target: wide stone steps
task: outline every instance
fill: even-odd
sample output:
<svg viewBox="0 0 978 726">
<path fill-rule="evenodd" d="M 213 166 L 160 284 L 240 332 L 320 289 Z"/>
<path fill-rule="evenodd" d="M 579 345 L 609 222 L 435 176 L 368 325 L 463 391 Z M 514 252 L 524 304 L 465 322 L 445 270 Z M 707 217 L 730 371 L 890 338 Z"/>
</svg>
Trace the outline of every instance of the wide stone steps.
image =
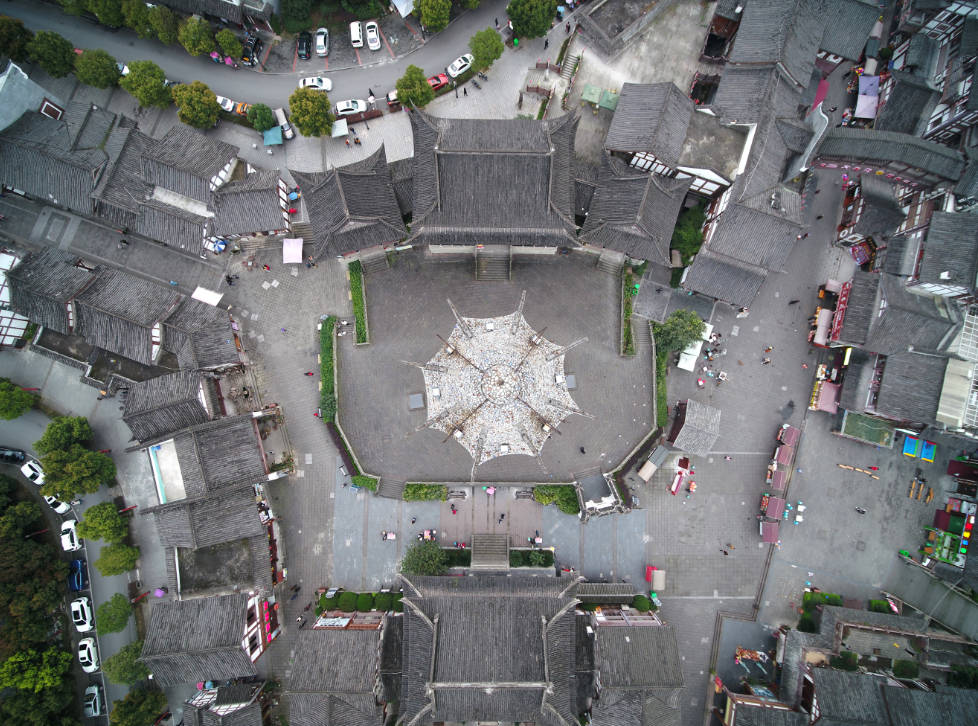
<svg viewBox="0 0 978 726">
<path fill-rule="evenodd" d="M 492 257 L 488 258 L 481 257 L 476 259 L 476 270 L 475 275 L 477 280 L 482 281 L 490 281 L 499 280 L 508 281 L 510 278 L 510 264 L 508 259 L 496 258 Z"/>
<path fill-rule="evenodd" d="M 376 254 L 361 258 L 361 263 L 362 269 L 365 274 L 382 272 L 387 270 L 389 267 L 388 259 L 386 253 L 381 254 Z"/>
<path fill-rule="evenodd" d="M 633 339 L 637 347 L 652 347 L 652 339 L 650 325 L 646 319 L 633 316 L 631 320 L 633 331 Z"/>
<path fill-rule="evenodd" d="M 621 275 L 624 267 L 624 261 L 623 256 L 603 254 L 598 257 L 597 268 L 600 270 L 616 277 Z"/>
<path fill-rule="evenodd" d="M 393 499 L 401 499 L 406 485 L 405 481 L 396 480 L 385 478 L 381 478 L 377 491 L 377 495 Z"/>
<path fill-rule="evenodd" d="M 472 549 L 471 568 L 476 569 L 498 569 L 509 568 L 509 537 L 505 534 L 490 534 L 472 534 Z"/>
</svg>

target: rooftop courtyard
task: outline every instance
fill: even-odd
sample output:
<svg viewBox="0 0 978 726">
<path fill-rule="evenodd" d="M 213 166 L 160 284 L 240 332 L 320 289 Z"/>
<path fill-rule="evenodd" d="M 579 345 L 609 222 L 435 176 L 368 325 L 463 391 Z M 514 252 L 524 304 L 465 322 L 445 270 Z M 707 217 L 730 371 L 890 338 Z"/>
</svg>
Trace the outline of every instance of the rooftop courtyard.
<svg viewBox="0 0 978 726">
<path fill-rule="evenodd" d="M 372 474 L 401 481 L 465 482 L 474 474 L 476 481 L 507 482 L 567 481 L 598 466 L 607 471 L 624 458 L 653 425 L 650 348 L 640 346 L 634 358 L 618 356 L 620 281 L 596 268 L 590 256 L 574 255 L 530 263 L 513 262 L 512 281 L 487 283 L 474 280 L 472 263 L 431 263 L 418 251 L 397 256 L 394 267 L 365 277 L 371 344 L 357 347 L 345 336 L 338 347 L 340 421 L 363 468 Z M 416 408 L 408 402 L 412 394 L 421 394 L 425 407 Z"/>
</svg>

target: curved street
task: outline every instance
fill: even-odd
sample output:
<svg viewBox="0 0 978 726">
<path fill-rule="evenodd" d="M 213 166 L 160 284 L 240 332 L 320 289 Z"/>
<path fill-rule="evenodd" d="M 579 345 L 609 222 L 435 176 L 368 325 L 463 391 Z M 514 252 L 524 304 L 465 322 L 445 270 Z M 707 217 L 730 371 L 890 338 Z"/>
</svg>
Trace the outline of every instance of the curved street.
<svg viewBox="0 0 978 726">
<path fill-rule="evenodd" d="M 332 101 L 348 98 L 367 98 L 367 89 L 373 89 L 378 98 L 391 90 L 409 63 L 423 68 L 428 75 L 440 72 L 457 57 L 468 51 L 468 40 L 477 31 L 493 26 L 496 17 L 503 23 L 507 2 L 503 0 L 484 0 L 476 10 L 465 12 L 440 33 L 430 36 L 422 46 L 392 59 L 385 48 L 370 58 L 385 58 L 371 63 L 327 70 L 315 55 L 309 61 L 296 60 L 294 73 L 270 73 L 242 67 L 237 71 L 211 63 L 206 56 L 192 57 L 180 45 L 166 46 L 156 40 L 142 40 L 133 31 L 123 28 L 115 31 L 66 14 L 51 5 L 12 0 L 4 5 L 3 14 L 21 19 L 31 31 L 48 30 L 59 33 L 79 48 L 102 48 L 123 63 L 149 59 L 164 69 L 168 78 L 179 82 L 204 81 L 216 94 L 251 103 L 261 102 L 273 107 L 285 106 L 300 77 L 324 74 L 333 81 L 333 89 L 329 94 Z M 349 44 L 348 38 L 335 34 L 331 39 L 331 56 L 339 44 Z M 282 40 L 290 49 L 294 55 L 294 41 Z"/>
</svg>

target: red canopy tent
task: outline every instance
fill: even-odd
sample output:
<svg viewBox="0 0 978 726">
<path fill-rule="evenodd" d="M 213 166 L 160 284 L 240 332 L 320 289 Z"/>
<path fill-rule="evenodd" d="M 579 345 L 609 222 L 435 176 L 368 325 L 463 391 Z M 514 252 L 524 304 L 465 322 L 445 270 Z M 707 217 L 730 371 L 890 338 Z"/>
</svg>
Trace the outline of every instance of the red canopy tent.
<svg viewBox="0 0 978 726">
<path fill-rule="evenodd" d="M 780 491 L 784 491 L 786 483 L 787 474 L 785 470 L 777 470 L 772 473 L 770 485 L 773 489 Z"/>
<path fill-rule="evenodd" d="M 762 541 L 766 543 L 776 543 L 779 538 L 779 522 L 761 522 L 760 531 L 762 537 Z"/>
<path fill-rule="evenodd" d="M 769 500 L 766 512 L 767 516 L 773 519 L 780 519 L 785 509 L 786 501 L 785 499 L 778 497 L 770 497 Z"/>
</svg>

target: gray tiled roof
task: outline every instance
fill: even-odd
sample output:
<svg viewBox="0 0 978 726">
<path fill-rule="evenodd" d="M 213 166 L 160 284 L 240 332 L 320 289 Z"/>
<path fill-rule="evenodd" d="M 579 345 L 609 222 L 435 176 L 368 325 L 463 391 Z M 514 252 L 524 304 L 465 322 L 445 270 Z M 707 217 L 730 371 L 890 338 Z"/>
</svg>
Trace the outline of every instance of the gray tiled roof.
<svg viewBox="0 0 978 726">
<path fill-rule="evenodd" d="M 919 275 L 920 283 L 960 286 L 968 290 L 975 290 L 978 286 L 978 215 L 969 213 L 934 212 L 926 235 Z"/>
<path fill-rule="evenodd" d="M 580 582 L 573 591 L 574 596 L 583 602 L 599 604 L 610 604 L 615 603 L 630 604 L 637 593 L 634 587 L 628 583 L 614 583 Z"/>
<path fill-rule="evenodd" d="M 797 215 L 800 205 L 797 193 L 781 187 L 767 191 L 728 207 L 716 222 L 716 226 L 708 245 L 709 251 L 772 271 L 782 271 L 801 230 Z"/>
<path fill-rule="evenodd" d="M 874 126 L 876 130 L 903 133 L 916 136 L 922 134 L 926 127 L 932 112 L 940 97 L 940 92 L 926 80 L 914 74 L 901 71 L 892 71 L 892 88 L 886 101 L 878 113 Z"/>
<path fill-rule="evenodd" d="M 230 319 L 226 310 L 188 297 L 173 313 L 164 320 L 164 344 L 166 348 L 176 354 L 180 368 L 192 370 L 211 369 L 238 365 L 242 362 L 238 354 Z"/>
<path fill-rule="evenodd" d="M 633 259 L 642 259 L 668 266 L 670 242 L 677 218 L 692 179 L 673 179 L 641 171 L 627 169 L 619 160 L 606 158 L 604 174 L 591 202 L 589 215 L 580 233 L 580 242 L 623 252 Z"/>
<path fill-rule="evenodd" d="M 767 273 L 764 269 L 724 256 L 712 254 L 709 250 L 701 250 L 688 269 L 682 286 L 686 289 L 727 302 L 737 307 L 748 307 L 753 301 L 765 279 Z"/>
<path fill-rule="evenodd" d="M 128 390 L 122 417 L 137 440 L 147 440 L 168 434 L 208 420 L 210 416 L 201 399 L 201 378 L 199 373 L 192 371 L 182 371 L 136 383 Z"/>
<path fill-rule="evenodd" d="M 839 402 L 840 406 L 847 410 L 859 412 L 865 411 L 868 400 L 876 360 L 876 356 L 867 353 L 858 348 L 853 348 L 842 384 Z"/>
<path fill-rule="evenodd" d="M 766 101 L 772 94 L 776 85 L 788 83 L 772 66 L 738 66 L 729 64 L 724 67 L 718 89 L 711 105 L 720 113 L 725 122 L 754 123 L 764 114 L 769 114 L 771 110 Z"/>
<path fill-rule="evenodd" d="M 314 231 L 314 238 L 308 241 L 314 244 L 317 259 L 325 255 L 341 255 L 377 245 L 399 241 L 406 233 L 383 145 L 374 154 L 352 165 L 336 168 L 324 173 L 291 172 L 302 189 L 305 207 Z"/>
<path fill-rule="evenodd" d="M 154 507 L 143 512 L 154 514 L 163 547 L 178 547 L 194 549 L 255 537 L 265 537 L 265 531 L 258 514 L 253 486 L 247 485 L 192 501 L 178 500 Z"/>
<path fill-rule="evenodd" d="M 811 718 L 805 713 L 796 711 L 776 709 L 762 705 L 753 705 L 749 703 L 737 704 L 736 717 L 737 726 L 808 726 Z"/>
<path fill-rule="evenodd" d="M 924 172 L 949 181 L 957 181 L 964 169 L 964 158 L 960 152 L 939 144 L 902 133 L 845 127 L 828 130 L 818 150 L 818 156 L 843 159 L 864 160 L 880 164 L 896 161 L 905 163 Z"/>
<path fill-rule="evenodd" d="M 600 681 L 605 687 L 642 689 L 659 688 L 682 688 L 684 681 L 675 631 L 671 627 L 636 626 L 632 627 L 596 627 L 596 666 L 600 672 Z"/>
<path fill-rule="evenodd" d="M 878 239 L 894 232 L 907 216 L 897 197 L 895 186 L 882 177 L 872 174 L 862 174 L 860 178 L 860 191 L 863 202 L 863 207 L 858 221 L 854 228 L 855 232 Z"/>
<path fill-rule="evenodd" d="M 148 183 L 205 203 L 211 200 L 211 180 L 232 160 L 237 156 L 237 149 L 230 145 L 207 137 L 203 133 L 183 124 L 176 124 L 160 140 L 145 150 L 142 160 L 142 175 Z"/>
<path fill-rule="evenodd" d="M 263 726 L 264 722 L 262 708 L 259 703 L 252 703 L 223 715 L 219 712 L 214 712 L 203 708 L 199 708 L 189 703 L 184 703 L 184 723 L 188 726 Z"/>
<path fill-rule="evenodd" d="M 233 678 L 256 675 L 257 671 L 241 645 L 247 620 L 247 593 L 226 596 L 201 598 L 181 601 L 161 601 L 153 604 L 140 660 L 150 669 L 157 684 L 163 688 L 209 680 L 220 681 Z"/>
<path fill-rule="evenodd" d="M 869 0 L 827 0 L 825 11 L 825 22 L 820 48 L 834 54 L 850 60 L 858 60 L 862 54 L 870 33 L 880 14 L 877 3 Z"/>
<path fill-rule="evenodd" d="M 978 691 L 954 688 L 938 685 L 936 693 L 908 688 L 886 687 L 882 692 L 893 726 L 916 726 L 920 724 L 953 724 L 970 722 L 978 711 Z"/>
<path fill-rule="evenodd" d="M 882 255 L 882 271 L 886 273 L 905 277 L 909 277 L 913 274 L 917 264 L 917 252 L 921 242 L 909 235 L 898 235 L 887 240 L 885 248 L 877 252 Z"/>
<path fill-rule="evenodd" d="M 32 111 L 24 114 L 0 134 L 0 177 L 8 186 L 20 189 L 32 197 L 57 204 L 82 213 L 91 214 L 94 208 L 91 196 L 99 178 L 109 163 L 109 156 L 101 146 L 110 129 L 112 116 L 93 110 L 88 104 L 76 103 L 69 106 L 71 125 L 65 120 L 55 120 Z"/>
<path fill-rule="evenodd" d="M 885 678 L 825 668 L 813 668 L 812 673 L 820 714 L 823 719 L 830 719 L 840 722 L 856 724 L 883 724 L 887 722 L 887 713 L 880 688 L 885 682 Z"/>
<path fill-rule="evenodd" d="M 947 357 L 914 353 L 899 353 L 887 356 L 875 408 L 878 413 L 892 419 L 930 425 L 934 423 L 944 383 L 944 376 L 948 361 Z"/>
<path fill-rule="evenodd" d="M 718 408 L 689 399 L 685 404 L 685 413 L 682 419 L 682 425 L 670 442 L 674 447 L 688 453 L 703 456 L 709 454 L 719 435 L 720 412 Z M 675 425 L 679 424 L 678 419 Z"/>
<path fill-rule="evenodd" d="M 848 302 L 845 311 L 842 326 L 840 332 L 840 340 L 845 343 L 860 345 L 864 344 L 868 339 L 871 326 L 879 306 L 879 300 L 881 275 L 856 270 L 853 276 Z"/>
<path fill-rule="evenodd" d="M 54 248 L 45 247 L 38 251 L 29 253 L 11 270 L 7 272 L 6 277 L 10 293 L 10 307 L 33 322 L 63 334 L 70 334 L 66 304 L 95 279 L 93 272 L 75 265 L 77 258 Z"/>
<path fill-rule="evenodd" d="M 535 245 L 569 244 L 573 242 L 574 214 L 573 143 L 578 117 L 574 114 L 547 121 L 519 119 L 467 120 L 435 118 L 419 110 L 410 111 L 414 139 L 413 218 L 413 236 L 423 243 Z"/>
<path fill-rule="evenodd" d="M 266 478 L 265 466 L 259 449 L 254 419 L 248 414 L 210 421 L 187 429 L 173 437 L 175 449 L 188 498 L 195 498 L 239 485 L 257 483 Z M 158 443 L 152 440 L 143 444 Z"/>
<path fill-rule="evenodd" d="M 764 64 L 779 63 L 791 78 L 800 85 L 804 85 L 809 78 L 822 37 L 825 20 L 825 0 L 751 0 L 745 8 L 730 57 L 730 62 L 736 64 Z"/>
<path fill-rule="evenodd" d="M 932 79 L 936 62 L 939 55 L 938 41 L 921 33 L 915 33 L 910 39 L 904 62 L 904 70 L 918 75 L 928 80 Z"/>
<path fill-rule="evenodd" d="M 381 630 L 322 629 L 318 630 L 305 630 L 297 633 L 296 654 L 287 688 L 290 693 L 310 692 L 314 693 L 371 694 L 378 675 L 378 650 L 381 634 Z M 342 659 L 334 656 L 338 653 L 343 653 Z"/>
<path fill-rule="evenodd" d="M 247 175 L 243 180 L 230 182 L 218 188 L 214 194 L 213 205 L 215 216 L 213 222 L 213 233 L 217 236 L 240 234 L 248 234 L 258 231 L 270 231 L 288 228 L 288 220 L 283 217 L 279 189 L 279 173 L 274 170 L 259 170 Z"/>
<path fill-rule="evenodd" d="M 694 104 L 671 82 L 652 84 L 625 83 L 622 87 L 620 98 L 605 140 L 605 149 L 613 151 L 636 152 L 651 152 L 663 163 L 673 168 L 678 164 Z"/>
<path fill-rule="evenodd" d="M 224 18 L 238 25 L 247 24 L 246 17 L 269 19 L 273 9 L 271 3 L 259 1 L 257 11 L 251 3 L 247 5 L 230 3 L 225 0 L 162 0 L 162 4 L 188 15 L 199 14 L 204 14 L 219 18 Z"/>
<path fill-rule="evenodd" d="M 174 290 L 142 279 L 122 271 L 103 269 L 98 272 L 96 280 L 76 297 L 76 332 L 91 344 L 147 365 L 155 363 L 152 351 L 152 330 L 154 325 L 162 321 L 179 302 L 182 296 Z"/>
</svg>

